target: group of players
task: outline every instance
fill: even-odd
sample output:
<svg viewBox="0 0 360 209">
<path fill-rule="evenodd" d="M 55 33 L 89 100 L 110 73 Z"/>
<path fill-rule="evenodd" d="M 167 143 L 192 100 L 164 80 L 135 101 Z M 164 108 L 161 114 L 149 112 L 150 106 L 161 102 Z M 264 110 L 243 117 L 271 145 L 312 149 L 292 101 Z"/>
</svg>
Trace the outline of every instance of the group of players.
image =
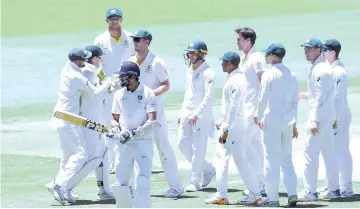
<svg viewBox="0 0 360 209">
<path fill-rule="evenodd" d="M 63 204 L 77 202 L 72 189 L 91 172 L 95 170 L 99 200 L 115 199 L 118 207 L 151 207 L 151 174 L 154 142 L 156 144 L 169 189 L 164 193 L 164 197 L 175 198 L 187 192 L 195 192 L 208 185 L 215 176 L 217 192 L 204 202 L 208 204 L 230 204 L 227 197 L 229 157 L 232 156 L 242 179 L 248 190 L 244 192 L 245 197 L 237 203 L 248 205 L 279 206 L 279 195 L 280 167 L 288 196 L 288 205 L 293 206 L 300 201 L 316 201 L 318 197 L 317 185 L 320 151 L 324 158 L 327 176 L 325 187 L 320 189 L 320 198 L 336 198 L 353 195 L 352 184 L 352 159 L 349 150 L 349 131 L 351 115 L 347 100 L 347 74 L 339 58 L 341 46 L 335 38 L 324 42 L 314 38 L 306 41 L 303 45 L 307 60 L 312 64 L 308 79 L 308 92 L 299 94 L 296 75 L 282 63 L 286 50 L 282 44 L 272 44 L 265 51 L 265 56 L 255 50 L 256 34 L 252 28 L 239 28 L 235 30 L 238 48 L 246 55 L 241 59 L 237 52 L 227 52 L 221 58 L 223 72 L 228 76 L 223 88 L 221 112 L 221 119 L 214 123 L 213 111 L 215 72 L 206 61 L 208 50 L 205 42 L 200 40 L 193 41 L 186 47 L 184 56 L 187 66 L 185 95 L 177 123 L 179 127 L 178 147 L 191 165 L 189 184 L 184 188 L 181 182 L 175 154 L 169 142 L 165 115 L 163 94 L 171 88 L 165 62 L 149 50 L 152 39 L 151 32 L 143 29 L 131 34 L 121 29 L 122 13 L 117 7 L 106 10 L 107 31 L 97 37 L 93 44 L 82 49 L 74 47 L 69 54 L 69 61 L 62 70 L 58 94 L 58 101 L 54 109 L 73 113 L 104 124 L 112 130 L 105 135 L 53 117 L 53 124 L 60 137 L 62 154 L 59 172 L 55 179 L 46 186 L 55 199 Z M 305 145 L 304 193 L 297 195 L 297 179 L 292 160 L 292 139 L 298 137 L 297 122 L 298 102 L 301 98 L 309 101 L 308 130 Z M 214 160 L 211 164 L 205 158 L 208 138 L 214 138 L 214 129 L 220 131 Z M 116 182 L 110 189 L 109 174 L 115 168 Z M 270 69 L 264 69 L 265 62 L 271 65 Z"/>
</svg>

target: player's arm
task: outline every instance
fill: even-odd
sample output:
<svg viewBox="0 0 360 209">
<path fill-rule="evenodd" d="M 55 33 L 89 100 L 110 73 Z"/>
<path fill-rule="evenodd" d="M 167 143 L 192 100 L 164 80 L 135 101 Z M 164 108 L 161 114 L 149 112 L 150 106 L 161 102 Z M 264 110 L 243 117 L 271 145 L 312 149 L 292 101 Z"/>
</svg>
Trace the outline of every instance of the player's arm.
<svg viewBox="0 0 360 209">
<path fill-rule="evenodd" d="M 96 87 L 93 85 L 92 85 L 90 81 L 82 75 L 78 77 L 76 77 L 74 81 L 77 88 L 78 89 L 87 93 L 90 99 L 98 100 L 99 99 L 103 97 L 103 96 L 107 91 L 111 84 L 111 79 L 107 79 L 107 80 L 103 82 L 103 84 L 98 87 Z"/>
<path fill-rule="evenodd" d="M 153 90 L 156 97 L 168 91 L 170 87 L 170 82 L 169 82 L 167 70 L 165 64 L 162 60 L 160 60 L 155 64 L 156 76 L 159 81 L 160 81 L 161 85 L 157 88 Z"/>
<path fill-rule="evenodd" d="M 120 110 L 121 110 L 120 106 L 120 102 L 121 98 L 118 98 L 122 95 L 120 91 L 118 91 L 114 96 L 112 106 L 112 116 L 111 127 L 114 127 L 119 125 L 120 115 Z"/>
<path fill-rule="evenodd" d="M 314 84 L 315 91 L 314 106 L 315 111 L 312 111 L 312 113 L 310 116 L 310 120 L 314 122 L 319 122 L 320 118 L 320 114 L 323 110 L 323 104 L 325 100 L 325 97 L 324 92 L 326 92 L 328 88 L 333 88 L 334 82 L 333 76 L 325 73 L 318 70 L 314 72 L 313 79 L 315 79 Z"/>
<path fill-rule="evenodd" d="M 268 73 L 264 73 L 261 82 L 260 89 L 258 97 L 257 113 L 256 111 L 255 116 L 258 119 L 254 119 L 257 120 L 261 121 L 263 117 L 267 104 L 269 98 L 270 88 L 269 89 L 270 85 L 271 82 L 269 78 Z M 256 120 L 255 123 L 257 122 Z"/>
<path fill-rule="evenodd" d="M 224 97 L 228 99 L 229 103 L 226 107 L 226 113 L 224 116 L 224 121 L 221 126 L 221 127 L 223 130 L 227 130 L 234 127 L 234 123 L 238 107 L 239 107 L 241 93 L 238 85 L 235 84 L 235 85 L 228 86 L 230 87 L 224 91 Z"/>
<path fill-rule="evenodd" d="M 293 114 L 295 122 L 295 125 L 297 121 L 298 109 L 298 102 L 299 104 L 298 95 L 299 94 L 298 87 L 298 81 L 295 74 L 293 74 L 292 77 L 294 84 L 293 83 L 294 87 L 294 90 L 292 98 L 292 104 Z"/>
<path fill-rule="evenodd" d="M 254 57 L 254 62 L 253 62 L 255 70 L 257 74 L 259 81 L 261 81 L 262 76 L 264 72 L 264 66 L 266 62 L 264 56 L 263 56 L 259 54 L 260 55 L 256 55 L 255 59 Z"/>
<path fill-rule="evenodd" d="M 212 103 L 214 95 L 214 87 L 215 75 L 215 71 L 212 69 L 204 72 L 205 91 L 205 95 L 200 104 L 195 111 L 194 115 L 198 116 L 202 114 L 203 110 L 208 106 L 213 104 Z"/>
<path fill-rule="evenodd" d="M 336 122 L 339 122 L 341 118 L 341 110 L 343 110 L 346 105 L 347 102 L 345 98 L 346 98 L 347 92 L 347 83 L 346 76 L 345 72 L 341 72 L 339 76 L 338 74 L 336 77 L 335 83 L 336 81 L 336 91 L 335 102 Z"/>
</svg>

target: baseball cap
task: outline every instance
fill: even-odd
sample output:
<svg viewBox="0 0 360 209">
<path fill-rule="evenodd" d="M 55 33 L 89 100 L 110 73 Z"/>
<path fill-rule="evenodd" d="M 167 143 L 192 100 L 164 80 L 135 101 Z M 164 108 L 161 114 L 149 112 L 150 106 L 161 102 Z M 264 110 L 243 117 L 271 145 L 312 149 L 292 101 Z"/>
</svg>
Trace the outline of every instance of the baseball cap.
<svg viewBox="0 0 360 209">
<path fill-rule="evenodd" d="M 240 55 L 239 57 L 238 53 L 234 52 L 227 52 L 219 59 L 225 61 L 229 61 L 231 63 L 235 65 L 238 65 L 240 62 Z"/>
<path fill-rule="evenodd" d="M 106 18 L 109 18 L 111 16 L 115 16 L 122 17 L 122 13 L 120 9 L 116 8 L 109 8 L 106 12 Z"/>
<path fill-rule="evenodd" d="M 74 61 L 79 60 L 85 61 L 92 56 L 91 52 L 87 51 L 83 49 L 78 48 L 74 48 L 69 52 L 68 56 L 70 60 L 70 61 Z"/>
<path fill-rule="evenodd" d="M 304 42 L 305 43 L 300 46 L 303 47 L 310 47 L 317 48 L 321 48 L 323 44 L 322 43 L 319 39 L 315 38 L 311 38 L 313 39 L 309 39 Z"/>
<path fill-rule="evenodd" d="M 264 52 L 272 55 L 276 55 L 277 57 L 282 58 L 285 56 L 286 52 L 286 51 L 283 45 L 281 44 L 271 44 L 269 47 L 264 50 Z"/>
<path fill-rule="evenodd" d="M 135 74 L 138 78 L 140 75 L 140 70 L 138 64 L 135 63 L 130 61 L 126 61 L 124 62 L 123 62 L 121 66 L 119 72 L 118 70 L 118 74 L 122 75 L 125 74 Z"/>
<path fill-rule="evenodd" d="M 104 54 L 102 50 L 99 46 L 91 45 L 88 46 L 84 48 L 86 49 L 84 50 L 88 51 L 92 53 L 92 56 L 100 57 L 101 56 Z"/>
<path fill-rule="evenodd" d="M 322 50 L 322 51 L 333 50 L 338 54 L 341 50 L 341 45 L 339 41 L 335 39 L 328 39 L 330 40 L 326 40 L 323 45 Z"/>
<path fill-rule="evenodd" d="M 152 36 L 151 32 L 145 29 L 141 29 L 137 31 L 134 34 L 130 35 L 130 37 L 135 38 L 140 38 L 148 40 L 152 41 L 150 40 L 152 40 Z"/>
</svg>

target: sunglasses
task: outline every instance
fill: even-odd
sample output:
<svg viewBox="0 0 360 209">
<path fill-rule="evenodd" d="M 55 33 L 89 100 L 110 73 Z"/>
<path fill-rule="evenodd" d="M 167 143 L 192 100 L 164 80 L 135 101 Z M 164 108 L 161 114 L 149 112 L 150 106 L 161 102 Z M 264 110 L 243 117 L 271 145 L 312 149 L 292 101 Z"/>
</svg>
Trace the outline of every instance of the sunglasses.
<svg viewBox="0 0 360 209">
<path fill-rule="evenodd" d="M 140 42 L 141 38 L 138 37 L 134 37 L 133 40 L 135 42 Z"/>
<path fill-rule="evenodd" d="M 117 21 L 121 19 L 121 17 L 111 17 L 107 18 L 109 21 Z"/>
</svg>

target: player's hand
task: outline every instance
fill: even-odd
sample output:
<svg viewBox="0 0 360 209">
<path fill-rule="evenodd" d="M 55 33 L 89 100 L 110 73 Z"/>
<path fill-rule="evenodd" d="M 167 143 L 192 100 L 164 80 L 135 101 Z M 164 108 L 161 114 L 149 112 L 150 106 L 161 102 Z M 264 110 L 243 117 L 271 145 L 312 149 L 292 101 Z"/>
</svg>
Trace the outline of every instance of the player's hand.
<svg viewBox="0 0 360 209">
<path fill-rule="evenodd" d="M 121 142 L 119 143 L 125 144 L 129 141 L 130 141 L 133 136 L 133 132 L 131 130 L 125 129 L 120 132 L 121 133 L 115 134 L 114 138 L 115 140 L 119 140 Z"/>
<path fill-rule="evenodd" d="M 298 138 L 298 132 L 296 124 L 296 122 L 293 126 L 293 138 Z"/>
<path fill-rule="evenodd" d="M 338 125 L 337 126 L 337 121 L 335 121 L 332 127 L 334 128 L 332 129 L 337 129 Z"/>
<path fill-rule="evenodd" d="M 190 117 L 189 121 L 189 125 L 191 126 L 195 126 L 198 118 L 196 115 L 194 115 Z"/>
<path fill-rule="evenodd" d="M 318 132 L 319 126 L 318 128 L 319 124 L 316 122 L 312 121 L 311 124 L 310 129 L 311 133 L 315 136 Z"/>
<path fill-rule="evenodd" d="M 180 124 L 181 117 L 177 117 L 176 121 L 177 125 L 181 125 Z"/>
<path fill-rule="evenodd" d="M 308 93 L 306 92 L 302 92 L 300 93 L 299 94 L 299 98 L 298 96 L 299 100 L 308 100 Z"/>
<path fill-rule="evenodd" d="M 224 132 L 221 132 L 221 134 L 219 138 L 219 143 L 221 144 L 225 144 L 226 142 L 226 140 L 228 136 L 228 131 Z"/>
<path fill-rule="evenodd" d="M 219 130 L 220 130 L 220 129 L 222 122 L 220 119 L 219 122 L 218 120 L 215 124 L 216 129 Z"/>
</svg>

